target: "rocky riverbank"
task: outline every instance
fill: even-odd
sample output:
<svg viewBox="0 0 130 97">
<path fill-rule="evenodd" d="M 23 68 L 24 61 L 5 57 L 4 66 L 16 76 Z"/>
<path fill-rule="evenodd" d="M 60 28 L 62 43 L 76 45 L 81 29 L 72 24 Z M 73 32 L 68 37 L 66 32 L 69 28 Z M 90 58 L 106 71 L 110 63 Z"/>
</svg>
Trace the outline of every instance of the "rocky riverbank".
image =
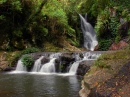
<svg viewBox="0 0 130 97">
<path fill-rule="evenodd" d="M 82 81 L 82 88 L 79 93 L 80 95 L 80 97 L 130 97 L 130 78 L 130 50 L 120 50 L 115 52 L 107 53 L 103 55 L 96 61 L 95 62 L 93 66 L 91 66 L 90 70 L 84 75 L 84 79 Z"/>
</svg>

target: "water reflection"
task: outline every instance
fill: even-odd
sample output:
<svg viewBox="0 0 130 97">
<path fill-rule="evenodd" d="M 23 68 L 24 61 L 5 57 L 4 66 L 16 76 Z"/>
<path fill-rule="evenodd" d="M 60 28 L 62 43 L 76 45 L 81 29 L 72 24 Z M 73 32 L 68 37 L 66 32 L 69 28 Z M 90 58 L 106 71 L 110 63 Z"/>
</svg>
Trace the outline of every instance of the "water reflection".
<svg viewBox="0 0 130 97">
<path fill-rule="evenodd" d="M 48 75 L 44 75 L 26 74 L 0 74 L 0 97 L 80 97 L 78 96 L 78 92 L 80 89 L 80 80 L 76 77 L 78 76 L 68 76 Z"/>
</svg>

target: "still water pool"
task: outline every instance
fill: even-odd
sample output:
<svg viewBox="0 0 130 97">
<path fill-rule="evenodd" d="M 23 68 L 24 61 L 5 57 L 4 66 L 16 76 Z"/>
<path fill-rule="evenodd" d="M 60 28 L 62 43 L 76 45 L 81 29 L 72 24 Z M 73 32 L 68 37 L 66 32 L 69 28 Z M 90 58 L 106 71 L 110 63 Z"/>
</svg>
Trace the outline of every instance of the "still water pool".
<svg viewBox="0 0 130 97">
<path fill-rule="evenodd" d="M 81 87 L 81 79 L 83 78 L 74 75 L 72 76 L 55 75 L 55 74 L 50 75 L 34 74 L 25 73 L 13 74 L 1 73 L 0 76 L 0 97 L 79 97 L 78 93 Z"/>
</svg>

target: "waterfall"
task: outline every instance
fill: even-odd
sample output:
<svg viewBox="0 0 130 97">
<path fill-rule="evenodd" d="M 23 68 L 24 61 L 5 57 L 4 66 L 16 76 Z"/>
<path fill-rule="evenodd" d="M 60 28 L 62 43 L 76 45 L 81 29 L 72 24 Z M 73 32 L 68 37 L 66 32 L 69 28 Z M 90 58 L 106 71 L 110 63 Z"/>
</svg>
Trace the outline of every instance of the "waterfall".
<svg viewBox="0 0 130 97">
<path fill-rule="evenodd" d="M 41 72 L 46 73 L 50 73 L 55 72 L 55 62 L 56 58 L 53 58 L 50 60 L 51 61 L 43 65 L 40 71 Z"/>
<path fill-rule="evenodd" d="M 41 61 L 44 57 L 45 56 L 41 56 L 40 58 L 36 60 L 33 67 L 32 72 L 36 72 L 40 71 L 42 63 L 41 65 Z"/>
<path fill-rule="evenodd" d="M 16 70 L 14 71 L 21 71 L 26 72 L 27 70 L 26 65 L 25 67 L 20 59 L 17 64 Z"/>
<path fill-rule="evenodd" d="M 78 53 L 72 53 L 67 55 L 69 56 L 65 55 L 62 59 L 62 55 L 61 54 L 63 53 L 49 53 L 49 57 L 48 58 L 48 54 L 41 54 L 40 56 L 35 62 L 32 68 L 31 70 L 30 68 L 30 70 L 25 67 L 27 66 L 24 66 L 21 60 L 18 61 L 16 69 L 14 72 L 14 73 L 27 72 L 27 70 L 31 73 L 36 74 L 34 73 L 41 74 L 60 74 L 64 72 L 65 69 L 66 71 L 69 67 L 70 68 L 66 74 L 71 75 L 75 75 L 77 72 L 77 70 L 79 66 L 80 62 L 88 60 L 95 60 L 101 55 L 100 53 L 90 52 L 82 52 L 84 53 L 80 52 L 82 53 L 76 52 Z M 42 65 L 41 61 L 44 57 L 46 59 L 47 56 L 47 60 L 50 60 L 49 61 L 49 62 L 47 61 L 47 63 L 46 62 L 43 64 Z M 70 61 L 69 57 L 70 58 L 70 54 L 72 58 Z M 64 70 L 63 71 L 62 71 L 59 73 L 60 70 Z M 69 60 L 69 64 L 68 62 Z"/>
<path fill-rule="evenodd" d="M 80 63 L 82 59 L 81 59 L 79 54 L 75 54 L 74 56 L 75 56 L 76 61 L 72 64 L 70 68 L 69 73 L 74 75 L 74 73 L 75 75 L 78 68 L 79 64 Z"/>
<path fill-rule="evenodd" d="M 81 21 L 81 29 L 83 33 L 84 39 L 84 47 L 89 50 L 93 51 L 95 49 L 95 45 L 96 47 L 98 43 L 97 39 L 96 34 L 93 27 L 92 27 L 90 23 L 87 22 L 87 15 L 85 15 L 85 19 L 82 15 L 79 14 Z"/>
<path fill-rule="evenodd" d="M 79 64 L 81 61 L 77 61 L 73 63 L 69 71 L 70 74 L 76 74 L 76 72 L 78 68 Z"/>
<path fill-rule="evenodd" d="M 79 55 L 80 54 L 76 55 L 75 56 L 77 60 L 72 64 L 70 69 L 69 72 L 71 74 L 76 74 L 78 67 L 80 63 L 81 62 L 87 60 L 95 60 L 102 54 L 95 54 L 88 52 L 83 54 L 83 58 L 81 59 L 80 60 Z"/>
<path fill-rule="evenodd" d="M 46 73 L 50 73 L 53 72 L 54 74 L 55 70 L 55 61 L 58 57 L 59 59 L 59 56 L 62 54 L 60 53 L 54 53 L 49 56 L 50 60 L 51 61 L 43 65 L 41 69 L 40 68 L 40 72 Z"/>
</svg>

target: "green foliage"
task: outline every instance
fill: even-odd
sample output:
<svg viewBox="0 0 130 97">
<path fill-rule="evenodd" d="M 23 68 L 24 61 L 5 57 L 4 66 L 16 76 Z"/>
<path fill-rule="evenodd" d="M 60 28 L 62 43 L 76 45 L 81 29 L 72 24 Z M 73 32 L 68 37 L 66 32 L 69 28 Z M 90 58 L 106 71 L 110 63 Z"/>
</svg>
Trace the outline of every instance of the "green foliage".
<svg viewBox="0 0 130 97">
<path fill-rule="evenodd" d="M 92 23 L 93 21 L 94 23 L 97 34 L 99 43 L 99 50 L 108 50 L 109 47 L 112 42 L 116 42 L 116 43 L 120 41 L 122 38 L 126 36 L 128 32 L 126 31 L 128 30 L 123 31 L 125 30 L 120 29 L 121 25 L 120 20 L 121 16 L 125 21 L 125 22 L 129 22 L 130 20 L 130 13 L 129 15 L 130 8 L 130 4 L 129 6 L 130 1 L 128 0 L 122 1 L 124 0 L 117 0 L 119 1 L 111 0 L 83 0 L 84 3 L 82 3 L 82 8 L 81 6 L 82 13 L 89 13 L 87 14 L 91 16 L 90 22 Z M 95 18 L 96 20 L 96 22 L 92 20 L 93 19 Z M 113 13 L 115 12 L 115 17 Z"/>
<path fill-rule="evenodd" d="M 128 31 L 128 35 L 130 36 L 130 28 Z"/>
<path fill-rule="evenodd" d="M 0 18 L 0 20 L 5 20 L 5 16 L 3 15 L 1 15 Z"/>
<path fill-rule="evenodd" d="M 27 48 L 20 53 L 22 54 L 26 54 L 38 52 L 41 51 L 37 48 L 33 47 L 29 48 Z"/>
<path fill-rule="evenodd" d="M 79 18 L 78 13 L 84 14 L 88 13 L 88 19 L 93 26 L 95 26 L 97 33 L 99 41 L 99 46 L 100 50 L 107 50 L 112 41 L 114 42 L 118 42 L 121 38 L 130 33 L 128 32 L 119 32 L 119 25 L 120 27 L 119 20 L 121 16 L 125 21 L 130 21 L 130 15 L 129 13 L 130 9 L 129 0 L 97 0 L 0 0 L 0 35 L 2 36 L 6 35 L 6 39 L 8 39 L 8 43 L 6 48 L 11 49 L 21 49 L 16 46 L 16 44 L 21 43 L 22 47 L 22 49 L 26 48 L 27 44 L 30 44 L 33 48 L 33 46 L 44 47 L 45 42 L 51 42 L 53 46 L 54 45 L 60 47 L 60 42 L 59 44 L 60 37 L 64 37 L 64 39 L 69 40 L 69 43 L 76 46 L 79 46 L 80 41 L 81 37 L 80 22 Z M 116 17 L 112 17 L 110 11 L 111 7 L 112 8 L 116 11 Z M 4 43 L 4 40 L 1 40 L 1 43 Z M 103 40 L 106 39 L 106 41 Z"/>
<path fill-rule="evenodd" d="M 110 39 L 102 39 L 100 40 L 99 41 L 99 48 L 97 49 L 104 51 L 108 50 L 112 42 L 112 40 Z"/>
<path fill-rule="evenodd" d="M 48 1 L 48 2 L 42 11 L 43 15 L 47 15 L 50 21 L 49 24 L 51 26 L 51 30 L 52 32 L 50 33 L 59 33 L 61 35 L 67 34 L 71 36 L 74 35 L 75 30 L 71 28 L 68 24 L 68 19 L 66 14 L 64 10 L 64 5 L 60 2 L 59 2 L 56 0 L 51 0 L 53 1 Z M 60 30 L 59 31 L 59 32 L 56 31 Z"/>
<path fill-rule="evenodd" d="M 112 38 L 116 38 L 116 37 L 119 33 L 118 34 L 119 25 L 120 25 L 118 20 L 117 19 L 117 18 L 112 17 L 110 18 L 109 27 L 110 31 L 112 36 Z"/>
<path fill-rule="evenodd" d="M 91 13 L 93 15 L 91 16 L 97 17 L 99 13 L 103 11 L 109 4 L 110 1 L 108 0 L 90 0 L 92 1 L 88 0 L 83 0 L 87 2 L 83 3 L 82 4 L 82 5 L 86 11 L 87 13 Z M 81 8 L 82 8 L 82 7 L 81 6 Z"/>
<path fill-rule="evenodd" d="M 121 14 L 122 16 L 123 18 L 124 16 L 125 21 L 130 21 L 130 14 L 128 9 L 124 9 Z"/>
<path fill-rule="evenodd" d="M 14 0 L 16 1 L 12 1 L 11 4 L 13 9 L 16 9 L 16 11 L 21 11 L 22 10 L 22 6 L 20 1 L 18 0 Z"/>
<path fill-rule="evenodd" d="M 21 51 L 16 54 L 15 55 L 11 63 L 12 65 L 13 63 L 13 65 L 17 63 L 17 62 L 21 57 L 23 55 L 31 53 L 39 52 L 40 50 L 40 49 L 33 47 L 31 48 L 26 48 L 26 49 Z"/>
<path fill-rule="evenodd" d="M 97 35 L 99 38 L 104 37 L 105 39 L 105 37 L 110 35 L 109 30 L 109 25 L 108 27 L 109 22 L 109 18 L 110 14 L 108 12 L 108 8 L 107 8 L 99 14 L 97 18 L 97 22 L 95 27 L 97 34 Z"/>
<path fill-rule="evenodd" d="M 34 62 L 33 58 L 32 57 L 28 55 L 24 55 L 21 60 L 23 63 L 23 65 L 27 67 L 28 68 L 32 67 L 32 66 Z"/>
<path fill-rule="evenodd" d="M 121 40 L 121 36 L 119 35 L 118 34 L 115 38 L 115 43 L 117 43 Z"/>
<path fill-rule="evenodd" d="M 68 39 L 71 44 L 78 47 L 79 46 L 79 42 L 75 41 L 77 40 Z"/>
<path fill-rule="evenodd" d="M 123 50 L 121 50 L 119 51 L 106 53 L 102 55 L 95 61 L 94 65 L 98 66 L 97 67 L 110 69 L 112 66 L 113 68 L 112 63 L 117 61 L 118 63 L 118 59 L 120 63 L 120 61 L 124 62 L 122 61 L 126 62 L 124 60 L 128 61 L 129 59 L 130 61 L 130 48 Z"/>
<path fill-rule="evenodd" d="M 6 2 L 8 0 L 0 0 L 0 4 L 2 4 Z"/>
<path fill-rule="evenodd" d="M 22 37 L 23 34 L 21 30 L 19 29 L 15 29 L 13 32 L 14 36 L 18 37 Z"/>
<path fill-rule="evenodd" d="M 94 65 L 100 68 L 105 68 L 110 69 L 112 67 L 109 65 L 105 64 L 105 63 L 100 61 L 99 63 L 99 61 L 95 61 Z"/>
</svg>

